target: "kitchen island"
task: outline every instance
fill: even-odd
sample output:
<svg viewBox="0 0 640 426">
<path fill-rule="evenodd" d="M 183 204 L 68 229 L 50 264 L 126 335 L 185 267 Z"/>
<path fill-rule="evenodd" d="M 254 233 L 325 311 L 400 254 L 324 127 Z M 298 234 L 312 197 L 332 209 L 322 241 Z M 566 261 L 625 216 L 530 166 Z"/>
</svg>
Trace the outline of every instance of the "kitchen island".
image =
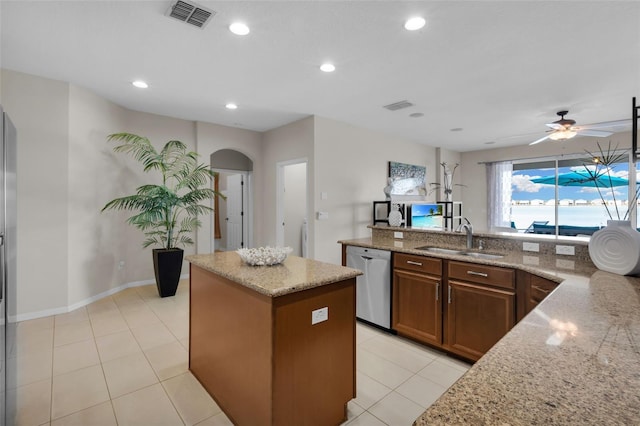
<svg viewBox="0 0 640 426">
<path fill-rule="evenodd" d="M 355 395 L 355 277 L 361 273 L 353 269 L 289 255 L 282 264 L 273 266 L 251 266 L 244 264 L 236 252 L 221 252 L 213 254 L 187 256 L 190 266 L 190 318 L 189 369 L 234 423 L 241 425 L 287 425 L 302 424 L 337 425 L 346 419 L 346 405 Z"/>
</svg>

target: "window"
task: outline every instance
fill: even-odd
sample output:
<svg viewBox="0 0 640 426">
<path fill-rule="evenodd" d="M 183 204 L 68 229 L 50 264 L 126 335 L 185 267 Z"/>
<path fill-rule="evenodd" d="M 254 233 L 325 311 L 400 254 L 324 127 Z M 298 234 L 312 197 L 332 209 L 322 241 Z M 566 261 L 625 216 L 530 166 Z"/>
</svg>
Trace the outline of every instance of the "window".
<svg viewBox="0 0 640 426">
<path fill-rule="evenodd" d="M 511 226 L 522 232 L 569 236 L 577 236 L 589 235 L 607 224 L 608 219 L 624 219 L 629 208 L 629 198 L 633 208 L 636 203 L 635 191 L 628 190 L 635 184 L 635 179 L 629 180 L 629 165 L 633 164 L 626 151 L 616 153 L 610 168 L 594 164 L 593 158 L 586 154 L 556 159 L 546 159 L 519 161 L 513 161 L 511 176 L 511 199 L 503 201 L 502 208 L 506 202 L 510 208 L 509 215 Z M 500 206 L 489 204 L 491 211 L 499 211 Z M 635 222 L 635 216 L 629 220 Z"/>
</svg>

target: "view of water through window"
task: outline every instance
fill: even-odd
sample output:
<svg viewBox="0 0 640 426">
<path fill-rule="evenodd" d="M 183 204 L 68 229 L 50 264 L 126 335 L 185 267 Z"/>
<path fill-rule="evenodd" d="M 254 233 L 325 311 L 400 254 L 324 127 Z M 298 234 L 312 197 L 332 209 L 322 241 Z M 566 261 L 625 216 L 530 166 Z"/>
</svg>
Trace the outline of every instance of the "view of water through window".
<svg viewBox="0 0 640 426">
<path fill-rule="evenodd" d="M 557 225 L 571 227 L 585 227 L 584 230 L 574 230 L 574 235 L 583 233 L 589 235 L 597 228 L 606 226 L 608 219 L 624 219 L 628 209 L 629 192 L 628 187 L 629 163 L 625 154 L 623 161 L 617 162 L 610 167 L 594 166 L 591 158 L 582 158 L 533 162 L 524 164 L 514 164 L 511 183 L 511 220 L 515 228 L 532 232 L 534 222 L 538 233 L 556 225 L 556 204 L 557 206 Z M 556 167 L 558 184 L 556 197 Z M 631 194 L 632 203 L 637 202 Z M 594 182 L 594 171 L 598 182 Z"/>
</svg>

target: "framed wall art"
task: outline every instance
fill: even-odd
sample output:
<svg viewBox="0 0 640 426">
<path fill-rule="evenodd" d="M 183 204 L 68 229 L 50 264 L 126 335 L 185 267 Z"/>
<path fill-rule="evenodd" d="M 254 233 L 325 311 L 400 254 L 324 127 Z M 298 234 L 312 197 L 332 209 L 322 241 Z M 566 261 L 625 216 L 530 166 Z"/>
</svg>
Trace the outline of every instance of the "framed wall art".
<svg viewBox="0 0 640 426">
<path fill-rule="evenodd" d="M 426 167 L 390 161 L 389 162 L 389 171 L 388 175 L 391 180 L 391 195 L 425 195 L 426 193 L 425 183 L 426 179 Z"/>
</svg>

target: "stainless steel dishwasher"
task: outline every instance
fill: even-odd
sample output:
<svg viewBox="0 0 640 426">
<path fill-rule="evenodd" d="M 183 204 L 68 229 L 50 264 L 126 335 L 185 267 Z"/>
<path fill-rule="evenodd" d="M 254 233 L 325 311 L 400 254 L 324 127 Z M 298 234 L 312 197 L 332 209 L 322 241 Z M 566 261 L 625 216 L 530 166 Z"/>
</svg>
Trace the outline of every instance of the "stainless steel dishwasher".
<svg viewBox="0 0 640 426">
<path fill-rule="evenodd" d="M 347 266 L 362 271 L 363 275 L 357 277 L 356 290 L 356 314 L 357 318 L 386 329 L 390 329 L 391 323 L 391 255 L 390 251 L 351 246 L 347 246 Z"/>
</svg>

